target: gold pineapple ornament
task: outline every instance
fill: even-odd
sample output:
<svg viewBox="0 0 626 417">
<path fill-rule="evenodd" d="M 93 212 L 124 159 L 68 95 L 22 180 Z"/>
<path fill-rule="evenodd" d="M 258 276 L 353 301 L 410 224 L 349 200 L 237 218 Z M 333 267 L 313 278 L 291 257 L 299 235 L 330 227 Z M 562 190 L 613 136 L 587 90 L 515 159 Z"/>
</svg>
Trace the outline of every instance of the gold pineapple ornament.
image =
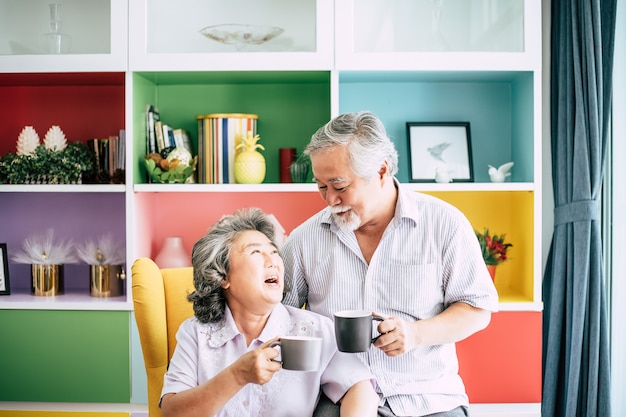
<svg viewBox="0 0 626 417">
<path fill-rule="evenodd" d="M 266 164 L 263 155 L 257 149 L 265 150 L 262 144 L 257 143 L 260 139 L 259 135 L 253 135 L 251 131 L 248 131 L 246 136 L 242 136 L 241 141 L 235 148 L 237 150 L 243 150 L 237 154 L 235 158 L 234 174 L 236 183 L 241 184 L 260 184 L 264 180 L 266 172 Z"/>
</svg>

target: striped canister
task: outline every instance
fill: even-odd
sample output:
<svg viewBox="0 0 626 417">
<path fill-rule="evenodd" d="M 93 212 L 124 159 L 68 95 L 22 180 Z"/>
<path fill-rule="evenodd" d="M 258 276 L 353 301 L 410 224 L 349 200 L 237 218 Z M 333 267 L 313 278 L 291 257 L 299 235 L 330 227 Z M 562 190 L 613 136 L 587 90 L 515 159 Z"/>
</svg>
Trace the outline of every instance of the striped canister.
<svg viewBox="0 0 626 417">
<path fill-rule="evenodd" d="M 257 125 L 258 115 L 254 114 L 232 113 L 218 113 L 196 116 L 198 123 L 198 153 L 199 157 L 198 166 L 198 183 L 219 184 L 235 183 L 234 171 L 235 149 L 236 145 L 241 142 L 241 138 L 249 132 L 253 135 L 257 135 Z"/>
</svg>

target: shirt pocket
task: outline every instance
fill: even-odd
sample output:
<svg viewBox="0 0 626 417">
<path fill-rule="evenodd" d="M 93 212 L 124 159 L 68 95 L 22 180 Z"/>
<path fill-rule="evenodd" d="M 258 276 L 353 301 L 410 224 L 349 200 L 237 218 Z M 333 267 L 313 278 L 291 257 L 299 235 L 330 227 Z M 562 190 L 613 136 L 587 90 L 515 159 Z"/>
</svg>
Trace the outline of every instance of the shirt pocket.
<svg viewBox="0 0 626 417">
<path fill-rule="evenodd" d="M 386 263 L 382 265 L 380 276 L 373 278 L 375 290 L 377 311 L 409 320 L 423 319 L 431 317 L 442 311 L 444 296 L 440 269 L 437 263 L 407 264 Z"/>
</svg>

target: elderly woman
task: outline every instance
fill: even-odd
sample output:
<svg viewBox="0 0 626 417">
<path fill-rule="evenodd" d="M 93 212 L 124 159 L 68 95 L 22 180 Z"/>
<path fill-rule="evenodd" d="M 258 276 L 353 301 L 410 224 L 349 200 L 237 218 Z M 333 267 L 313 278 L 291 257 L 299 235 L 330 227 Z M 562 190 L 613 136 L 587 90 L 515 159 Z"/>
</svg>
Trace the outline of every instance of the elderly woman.
<svg viewBox="0 0 626 417">
<path fill-rule="evenodd" d="M 330 319 L 314 313 L 281 304 L 284 287 L 284 265 L 274 240 L 274 225 L 260 209 L 244 209 L 222 218 L 193 246 L 192 257 L 195 290 L 187 298 L 193 302 L 194 317 L 184 321 L 177 334 L 177 345 L 164 380 L 161 402 L 163 416 L 267 416 L 312 416 L 321 388 L 327 397 L 341 405 L 341 416 L 373 416 L 377 415 L 378 397 L 373 388 L 373 377 L 356 356 L 338 352 Z M 308 372 L 285 370 L 275 359 L 280 353 L 268 344 L 286 335 L 316 336 L 324 339 L 319 371 Z"/>
</svg>

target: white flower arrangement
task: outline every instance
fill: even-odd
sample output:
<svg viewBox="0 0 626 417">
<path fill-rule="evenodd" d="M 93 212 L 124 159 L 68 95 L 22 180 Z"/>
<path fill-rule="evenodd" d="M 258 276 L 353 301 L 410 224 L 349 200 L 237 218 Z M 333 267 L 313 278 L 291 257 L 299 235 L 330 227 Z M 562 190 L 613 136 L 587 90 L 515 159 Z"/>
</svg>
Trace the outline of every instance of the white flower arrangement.
<svg viewBox="0 0 626 417">
<path fill-rule="evenodd" d="M 111 234 L 101 236 L 94 240 L 88 240 L 81 246 L 77 247 L 77 252 L 79 259 L 89 265 L 121 265 L 125 263 L 125 250 L 123 246 L 117 243 Z"/>
<path fill-rule="evenodd" d="M 24 240 L 22 250 L 15 253 L 12 258 L 14 262 L 25 264 L 58 265 L 72 263 L 76 263 L 76 259 L 72 241 L 66 240 L 55 239 L 53 229 L 48 229 L 44 234 L 34 234 L 28 237 Z"/>
</svg>

